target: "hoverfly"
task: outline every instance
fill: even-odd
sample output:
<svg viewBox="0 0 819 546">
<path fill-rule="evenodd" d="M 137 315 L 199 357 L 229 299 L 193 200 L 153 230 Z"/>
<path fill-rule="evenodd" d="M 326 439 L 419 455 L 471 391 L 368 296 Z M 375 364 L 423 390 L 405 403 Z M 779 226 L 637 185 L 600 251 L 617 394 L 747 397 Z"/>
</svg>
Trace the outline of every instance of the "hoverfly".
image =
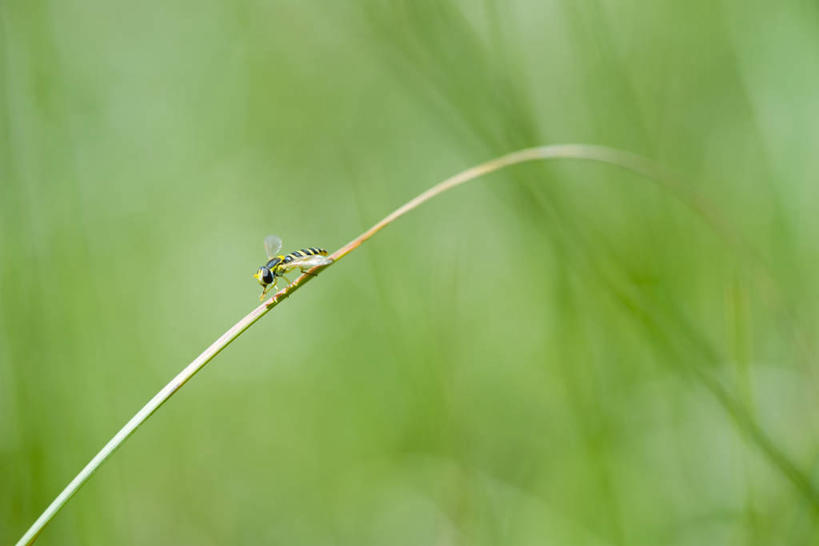
<svg viewBox="0 0 819 546">
<path fill-rule="evenodd" d="M 270 235 L 264 239 L 264 246 L 268 261 L 260 267 L 254 276 L 263 288 L 260 298 L 261 302 L 271 289 L 276 286 L 279 277 L 283 277 L 290 285 L 291 281 L 284 275 L 298 268 L 303 272 L 314 267 L 332 263 L 332 259 L 326 257 L 327 249 L 311 247 L 298 250 L 286 255 L 277 255 L 282 246 L 282 241 L 278 236 Z"/>
</svg>

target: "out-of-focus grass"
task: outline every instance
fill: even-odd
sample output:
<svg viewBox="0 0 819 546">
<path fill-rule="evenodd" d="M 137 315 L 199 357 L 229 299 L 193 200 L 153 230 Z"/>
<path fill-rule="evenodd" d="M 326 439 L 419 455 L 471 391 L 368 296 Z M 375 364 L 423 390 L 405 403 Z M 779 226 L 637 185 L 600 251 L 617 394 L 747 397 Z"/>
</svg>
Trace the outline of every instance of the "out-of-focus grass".
<svg viewBox="0 0 819 546">
<path fill-rule="evenodd" d="M 99 2 L 42 3 L 11 1 L 0 5 L 0 523 L 0 543 L 13 541 L 108 437 L 179 368 L 255 303 L 262 236 L 277 231 L 289 246 L 339 246 L 408 197 L 457 170 L 516 148 L 550 142 L 596 142 L 643 153 L 680 172 L 754 251 L 730 243 L 657 186 L 601 165 L 526 165 L 440 198 L 392 227 L 254 328 L 152 420 L 73 500 L 40 538 L 43 544 L 133 543 L 444 544 L 594 544 L 813 543 L 819 531 L 808 491 L 817 489 L 816 333 L 819 196 L 815 191 L 819 16 L 811 4 L 518 2 L 358 2 L 354 7 L 238 2 L 113 5 Z M 752 424 L 806 481 L 800 490 L 748 424 Z"/>
</svg>

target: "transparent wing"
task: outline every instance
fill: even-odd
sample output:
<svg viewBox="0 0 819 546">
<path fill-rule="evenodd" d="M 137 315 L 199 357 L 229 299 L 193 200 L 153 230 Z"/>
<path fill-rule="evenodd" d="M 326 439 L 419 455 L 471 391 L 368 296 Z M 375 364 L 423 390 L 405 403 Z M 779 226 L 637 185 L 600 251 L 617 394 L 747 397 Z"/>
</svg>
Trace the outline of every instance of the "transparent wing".
<svg viewBox="0 0 819 546">
<path fill-rule="evenodd" d="M 313 267 L 331 264 L 333 260 L 328 257 L 317 255 L 296 258 L 287 264 L 289 270 L 290 269 L 300 268 L 303 270 L 309 269 Z"/>
<path fill-rule="evenodd" d="M 264 245 L 266 254 L 269 260 L 275 257 L 282 247 L 282 239 L 275 235 L 268 235 L 264 240 Z"/>
</svg>

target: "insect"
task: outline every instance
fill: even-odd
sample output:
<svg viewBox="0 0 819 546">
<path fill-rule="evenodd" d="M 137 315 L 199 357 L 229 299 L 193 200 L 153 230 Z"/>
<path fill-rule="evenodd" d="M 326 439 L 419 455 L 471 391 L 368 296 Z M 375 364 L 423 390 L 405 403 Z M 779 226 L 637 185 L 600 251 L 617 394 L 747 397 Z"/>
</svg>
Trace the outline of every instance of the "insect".
<svg viewBox="0 0 819 546">
<path fill-rule="evenodd" d="M 284 275 L 298 268 L 303 272 L 317 266 L 330 264 L 334 260 L 326 257 L 327 249 L 311 247 L 298 250 L 286 255 L 277 255 L 282 246 L 282 241 L 278 236 L 270 235 L 264 239 L 264 245 L 268 261 L 260 267 L 254 276 L 263 288 L 260 298 L 262 302 L 271 289 L 275 287 L 279 278 L 284 278 L 290 285 L 291 281 Z"/>
</svg>

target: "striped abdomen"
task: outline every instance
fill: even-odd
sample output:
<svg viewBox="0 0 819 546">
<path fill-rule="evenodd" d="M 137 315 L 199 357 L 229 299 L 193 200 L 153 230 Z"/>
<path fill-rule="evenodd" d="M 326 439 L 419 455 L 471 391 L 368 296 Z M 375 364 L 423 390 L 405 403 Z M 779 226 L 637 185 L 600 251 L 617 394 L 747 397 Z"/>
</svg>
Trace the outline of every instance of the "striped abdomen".
<svg viewBox="0 0 819 546">
<path fill-rule="evenodd" d="M 310 256 L 318 255 L 322 256 L 326 256 L 328 253 L 326 249 L 320 248 L 311 247 L 309 248 L 304 248 L 300 250 L 292 252 L 283 258 L 283 262 L 288 263 L 295 259 Z"/>
</svg>

